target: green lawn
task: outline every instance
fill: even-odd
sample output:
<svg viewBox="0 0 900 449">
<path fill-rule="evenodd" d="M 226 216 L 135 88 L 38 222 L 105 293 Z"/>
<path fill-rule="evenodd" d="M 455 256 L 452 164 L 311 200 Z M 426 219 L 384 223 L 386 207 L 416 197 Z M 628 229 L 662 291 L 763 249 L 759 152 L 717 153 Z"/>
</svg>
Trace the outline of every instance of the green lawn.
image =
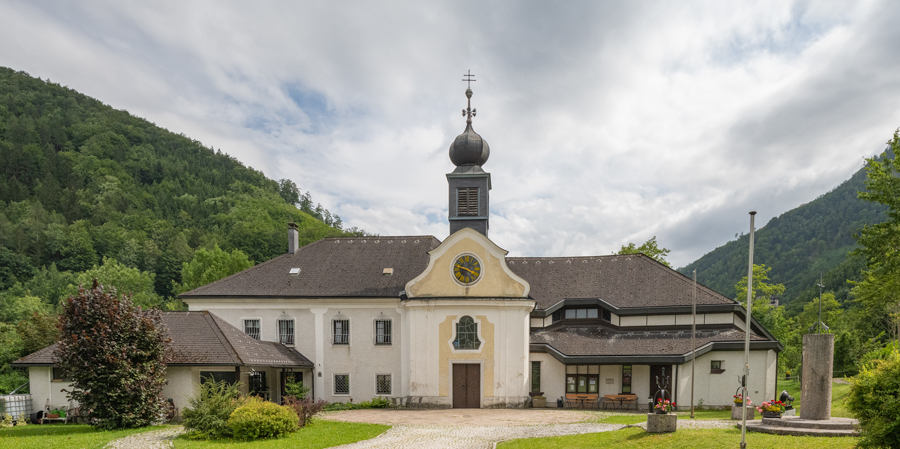
<svg viewBox="0 0 900 449">
<path fill-rule="evenodd" d="M 230 439 L 220 440 L 191 440 L 183 436 L 174 439 L 175 447 L 179 449 L 198 448 L 239 448 L 243 447 L 262 448 L 302 448 L 315 449 L 336 446 L 373 438 L 388 430 L 391 426 L 375 424 L 367 424 L 339 422 L 315 419 L 312 423 L 286 438 L 244 442 Z"/>
<path fill-rule="evenodd" d="M 86 424 L 46 424 L 42 425 L 31 425 L 0 429 L 0 447 L 21 449 L 40 448 L 101 448 L 111 441 L 135 433 L 163 429 L 167 426 L 147 427 L 143 428 L 113 431 L 99 431 Z"/>
<path fill-rule="evenodd" d="M 846 408 L 845 400 L 850 393 L 850 384 L 844 384 L 832 383 L 832 402 L 831 417 L 842 417 L 855 418 Z M 795 380 L 786 381 L 784 380 L 779 380 L 778 384 L 779 396 L 781 390 L 787 390 L 790 395 L 796 398 L 794 402 L 794 408 L 798 410 L 798 415 L 802 404 L 800 389 L 800 383 Z"/>
<path fill-rule="evenodd" d="M 739 447 L 741 436 L 740 430 L 735 428 L 725 429 L 692 430 L 684 429 L 668 434 L 649 434 L 642 428 L 628 428 L 616 431 L 546 438 L 513 440 L 497 444 L 499 449 L 537 448 L 546 449 L 565 449 L 595 447 L 673 449 Z M 858 439 L 843 437 L 787 437 L 748 432 L 746 438 L 748 446 L 753 448 L 829 449 L 846 449 L 853 448 Z"/>
</svg>

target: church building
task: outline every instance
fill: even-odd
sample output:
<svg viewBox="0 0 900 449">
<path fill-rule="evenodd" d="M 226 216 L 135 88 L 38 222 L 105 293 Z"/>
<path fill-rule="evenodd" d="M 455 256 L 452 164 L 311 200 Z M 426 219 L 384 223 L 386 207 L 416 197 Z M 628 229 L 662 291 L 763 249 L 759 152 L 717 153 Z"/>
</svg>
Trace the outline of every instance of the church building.
<svg viewBox="0 0 900 449">
<path fill-rule="evenodd" d="M 466 129 L 450 145 L 449 156 L 456 169 L 448 174 L 449 236 L 441 240 L 433 236 L 391 236 L 327 238 L 299 248 L 296 227 L 288 224 L 288 253 L 181 295 L 191 312 L 169 313 L 165 319 L 180 325 L 174 344 L 185 348 L 182 363 L 169 367 L 166 395 L 183 404 L 204 377 L 242 381 L 245 390 L 279 401 L 287 378 L 301 379 L 315 397 L 332 402 L 361 402 L 377 397 L 402 398 L 422 407 L 484 408 L 528 406 L 539 392 L 548 407 L 627 406 L 645 409 L 663 388 L 682 408 L 689 407 L 693 372 L 695 401 L 708 406 L 730 406 L 743 368 L 745 330 L 750 329 L 750 399 L 759 402 L 777 396 L 776 360 L 783 346 L 755 320 L 748 320 L 744 307 L 643 254 L 559 257 L 514 257 L 489 239 L 491 175 L 482 169 L 490 156 L 489 144 L 472 128 L 471 89 L 467 89 Z M 38 353 L 15 362 L 32 368 L 32 383 L 52 382 L 52 360 L 34 358 Z M 204 344 L 215 348 L 223 357 L 203 359 Z M 194 338 L 189 329 L 195 321 L 204 338 Z M 692 315 L 692 298 L 696 299 L 696 315 Z"/>
</svg>

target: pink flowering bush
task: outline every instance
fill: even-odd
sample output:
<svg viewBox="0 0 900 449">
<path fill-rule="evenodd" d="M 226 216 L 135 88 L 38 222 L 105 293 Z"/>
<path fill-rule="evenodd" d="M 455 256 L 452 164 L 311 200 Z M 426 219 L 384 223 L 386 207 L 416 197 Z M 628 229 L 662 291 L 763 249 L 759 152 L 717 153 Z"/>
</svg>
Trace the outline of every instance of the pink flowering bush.
<svg viewBox="0 0 900 449">
<path fill-rule="evenodd" d="M 756 407 L 758 412 L 783 413 L 785 410 L 785 406 L 782 401 L 772 400 L 774 401 L 764 402 L 758 407 Z"/>
<path fill-rule="evenodd" d="M 657 402 L 657 403 L 654 407 L 655 409 L 660 410 L 666 412 L 670 412 L 675 410 L 676 404 L 667 399 L 663 400 L 661 397 Z"/>
<path fill-rule="evenodd" d="M 734 395 L 734 403 L 737 405 L 741 404 L 743 399 L 742 394 L 736 394 L 738 395 Z M 749 399 L 749 396 L 746 400 L 746 405 L 748 405 L 752 404 L 752 400 Z"/>
</svg>

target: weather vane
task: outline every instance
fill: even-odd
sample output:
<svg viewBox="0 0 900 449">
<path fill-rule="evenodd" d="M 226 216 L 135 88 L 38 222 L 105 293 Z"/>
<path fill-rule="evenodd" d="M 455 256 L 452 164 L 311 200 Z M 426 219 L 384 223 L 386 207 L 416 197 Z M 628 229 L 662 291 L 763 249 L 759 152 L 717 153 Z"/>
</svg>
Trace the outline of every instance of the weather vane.
<svg viewBox="0 0 900 449">
<path fill-rule="evenodd" d="M 462 115 L 467 117 L 467 123 L 471 123 L 472 117 L 476 116 L 477 109 L 471 109 L 471 100 L 472 92 L 470 87 L 472 81 L 477 81 L 471 77 L 475 76 L 471 74 L 469 69 L 467 71 L 468 73 L 463 75 L 466 79 L 461 80 L 467 82 L 467 89 L 465 93 L 468 99 L 468 107 L 462 110 Z"/>
</svg>

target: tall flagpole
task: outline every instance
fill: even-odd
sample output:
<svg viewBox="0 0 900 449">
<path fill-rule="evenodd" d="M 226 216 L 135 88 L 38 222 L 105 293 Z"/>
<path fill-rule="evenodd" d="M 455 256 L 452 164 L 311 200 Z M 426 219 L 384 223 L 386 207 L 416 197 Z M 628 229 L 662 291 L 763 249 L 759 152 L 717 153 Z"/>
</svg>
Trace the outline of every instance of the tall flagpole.
<svg viewBox="0 0 900 449">
<path fill-rule="evenodd" d="M 692 323 L 691 344 L 692 352 L 691 359 L 692 363 L 691 386 L 691 419 L 694 419 L 694 397 L 695 375 L 695 344 L 696 322 L 696 301 L 697 289 L 696 282 L 697 272 L 694 268 L 693 274 L 694 276 L 693 281 L 692 308 Z"/>
<path fill-rule="evenodd" d="M 751 210 L 750 215 L 749 256 L 746 311 L 745 324 L 745 341 L 744 374 L 742 380 L 742 415 L 741 438 L 740 449 L 746 449 L 746 427 L 747 411 L 746 402 L 748 395 L 747 383 L 749 379 L 749 347 L 752 317 L 751 313 L 752 301 L 753 262 L 754 240 L 754 220 L 756 212 Z"/>
</svg>

